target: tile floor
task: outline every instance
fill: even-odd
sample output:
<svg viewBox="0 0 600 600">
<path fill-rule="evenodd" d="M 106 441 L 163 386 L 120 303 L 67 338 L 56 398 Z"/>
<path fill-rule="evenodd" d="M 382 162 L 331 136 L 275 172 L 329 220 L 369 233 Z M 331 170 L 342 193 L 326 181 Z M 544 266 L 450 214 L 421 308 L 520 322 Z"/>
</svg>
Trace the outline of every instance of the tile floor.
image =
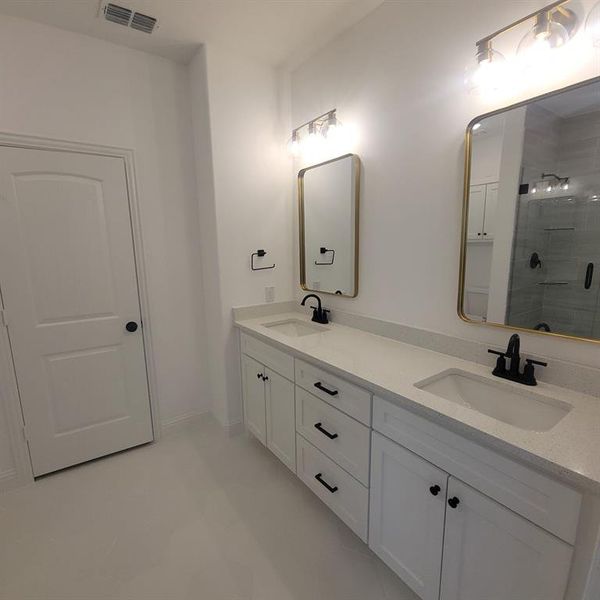
<svg viewBox="0 0 600 600">
<path fill-rule="evenodd" d="M 213 421 L 206 419 L 163 438 L 159 443 L 142 447 L 51 475 L 25 488 L 0 495 L 0 599 L 5 600 L 185 600 L 417 600 L 416 596 L 336 517 L 266 449 L 245 434 L 230 438 Z"/>
</svg>

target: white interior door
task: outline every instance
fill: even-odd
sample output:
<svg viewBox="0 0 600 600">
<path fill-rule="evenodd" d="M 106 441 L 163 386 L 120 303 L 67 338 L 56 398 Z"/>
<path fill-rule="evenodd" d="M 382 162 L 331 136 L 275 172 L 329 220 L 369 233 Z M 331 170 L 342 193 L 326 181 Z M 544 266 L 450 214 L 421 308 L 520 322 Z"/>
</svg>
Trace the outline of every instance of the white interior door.
<svg viewBox="0 0 600 600">
<path fill-rule="evenodd" d="M 143 340 L 140 327 L 140 311 L 124 160 L 117 158 L 64 152 L 0 147 L 0 277 L 18 383 L 34 474 L 39 475 L 153 440 Z M 128 322 L 138 324 L 137 331 L 125 330 Z"/>
</svg>

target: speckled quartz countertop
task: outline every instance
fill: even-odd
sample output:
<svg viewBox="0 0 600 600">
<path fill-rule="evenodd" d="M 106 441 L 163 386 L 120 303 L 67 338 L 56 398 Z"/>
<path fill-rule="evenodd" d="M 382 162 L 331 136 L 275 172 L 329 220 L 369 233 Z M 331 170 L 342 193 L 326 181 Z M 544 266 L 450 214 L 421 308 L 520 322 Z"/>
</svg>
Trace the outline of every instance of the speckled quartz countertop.
<svg viewBox="0 0 600 600">
<path fill-rule="evenodd" d="M 268 328 L 263 325 L 289 319 L 310 320 L 304 313 L 295 312 L 238 320 L 234 323 L 242 330 L 272 344 L 296 357 L 320 363 L 331 371 L 447 428 L 541 469 L 561 479 L 596 493 L 600 493 L 600 399 L 541 382 L 534 388 L 502 380 L 503 384 L 520 393 L 534 393 L 570 404 L 574 408 L 556 425 L 547 432 L 526 431 L 500 421 L 467 407 L 450 401 L 418 388 L 414 385 L 447 369 L 458 369 L 499 381 L 492 376 L 488 367 L 349 327 L 332 323 L 321 327 L 323 332 L 299 337 L 292 337 Z"/>
</svg>

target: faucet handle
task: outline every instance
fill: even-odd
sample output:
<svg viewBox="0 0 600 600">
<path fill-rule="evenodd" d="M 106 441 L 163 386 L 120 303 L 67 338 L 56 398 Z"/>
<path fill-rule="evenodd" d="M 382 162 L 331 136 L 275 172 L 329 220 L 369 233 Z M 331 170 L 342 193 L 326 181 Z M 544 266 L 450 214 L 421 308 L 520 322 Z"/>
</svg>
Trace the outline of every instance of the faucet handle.
<svg viewBox="0 0 600 600">
<path fill-rule="evenodd" d="M 488 353 L 489 353 L 500 356 L 501 357 L 506 357 L 506 353 L 499 351 L 494 350 L 492 349 L 488 349 Z"/>
<path fill-rule="evenodd" d="M 534 365 L 546 367 L 548 363 L 540 361 L 537 361 L 533 359 L 526 359 L 526 364 L 523 373 L 521 382 L 526 385 L 533 386 L 537 386 L 537 381 L 535 375 Z"/>
<path fill-rule="evenodd" d="M 544 367 L 548 367 L 548 363 L 547 362 L 539 361 L 532 359 L 526 359 L 526 363 L 532 365 L 536 365 Z"/>
</svg>

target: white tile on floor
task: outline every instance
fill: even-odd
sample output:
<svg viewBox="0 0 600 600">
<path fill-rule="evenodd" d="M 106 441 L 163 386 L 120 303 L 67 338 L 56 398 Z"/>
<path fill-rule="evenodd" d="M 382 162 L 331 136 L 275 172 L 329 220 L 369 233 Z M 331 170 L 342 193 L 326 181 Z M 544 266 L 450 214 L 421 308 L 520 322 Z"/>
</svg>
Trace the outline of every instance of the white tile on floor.
<svg viewBox="0 0 600 600">
<path fill-rule="evenodd" d="M 152 444 L 51 475 L 27 487 L 0 495 L 0 600 L 417 600 L 416 596 L 270 452 L 246 435 L 230 437 L 208 418 Z"/>
</svg>

